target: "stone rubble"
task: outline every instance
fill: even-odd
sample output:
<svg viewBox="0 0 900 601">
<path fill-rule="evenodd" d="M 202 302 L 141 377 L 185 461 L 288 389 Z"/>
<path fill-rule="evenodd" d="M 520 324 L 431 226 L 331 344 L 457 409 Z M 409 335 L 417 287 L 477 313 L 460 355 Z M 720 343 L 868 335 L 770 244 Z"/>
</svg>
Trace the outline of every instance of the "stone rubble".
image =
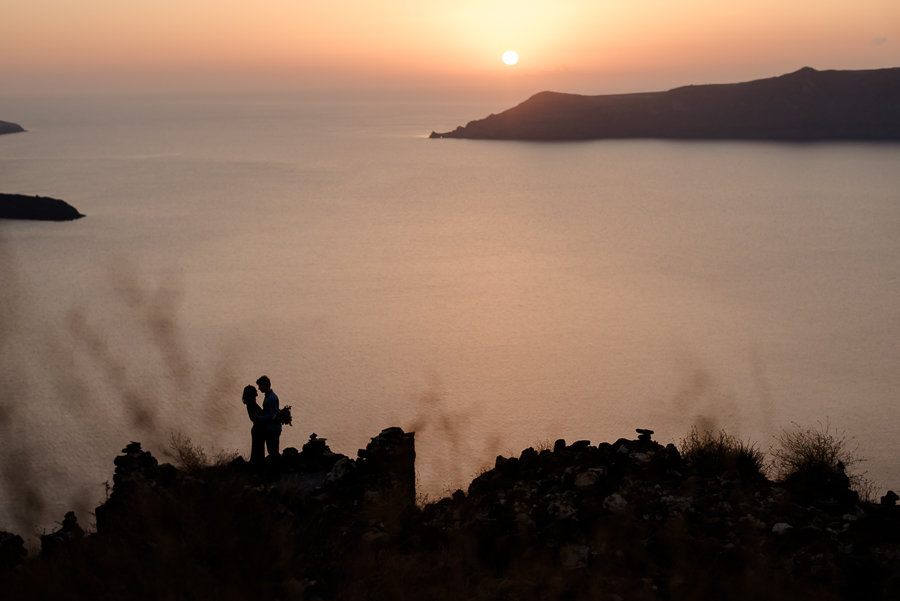
<svg viewBox="0 0 900 601">
<path fill-rule="evenodd" d="M 353 458 L 331 452 L 325 440 L 313 434 L 300 451 L 289 447 L 260 474 L 243 461 L 186 473 L 158 461 L 134 441 L 116 459 L 113 492 L 96 511 L 96 533 L 85 534 L 70 511 L 58 532 L 43 536 L 40 556 L 25 560 L 21 537 L 0 532 L 0 574 L 8 574 L 0 593 L 53 597 L 65 587 L 80 593 L 65 598 L 153 599 L 170 597 L 236 599 L 381 599 L 409 597 L 435 599 L 592 599 L 652 600 L 863 599 L 876 601 L 900 598 L 900 510 L 891 491 L 878 504 L 861 502 L 842 473 L 772 482 L 761 475 L 705 465 L 701 473 L 682 457 L 675 446 L 656 443 L 649 428 L 637 429 L 638 439 L 603 443 L 557 441 L 550 450 L 525 449 L 518 457 L 497 457 L 492 468 L 446 498 L 423 506 L 416 505 L 414 434 L 388 427 Z M 78 567 L 92 565 L 91 575 Z"/>
</svg>

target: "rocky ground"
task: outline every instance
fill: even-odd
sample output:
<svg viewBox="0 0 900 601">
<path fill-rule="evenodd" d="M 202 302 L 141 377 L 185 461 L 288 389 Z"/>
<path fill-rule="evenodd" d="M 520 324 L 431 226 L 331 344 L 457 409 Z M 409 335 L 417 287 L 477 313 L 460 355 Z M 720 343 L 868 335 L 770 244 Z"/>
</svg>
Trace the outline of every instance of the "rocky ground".
<svg viewBox="0 0 900 601">
<path fill-rule="evenodd" d="M 67 514 L 59 531 L 41 537 L 41 553 L 27 558 L 21 537 L 0 533 L 0 595 L 4 599 L 492 599 L 692 600 L 697 599 L 900 599 L 900 510 L 892 493 L 876 504 L 860 502 L 840 469 L 774 483 L 753 469 L 726 461 L 697 463 L 685 459 L 674 445 L 658 445 L 645 430 L 635 439 L 598 444 L 558 441 L 552 449 L 523 451 L 519 457 L 498 457 L 494 468 L 477 477 L 466 491 L 424 506 L 415 504 L 414 436 L 392 427 L 375 437 L 356 459 L 332 453 L 315 434 L 301 451 L 286 448 L 278 465 L 256 474 L 241 458 L 227 465 L 181 469 L 159 462 L 134 442 L 115 461 L 114 485 L 107 501 L 96 509 L 96 532 L 85 534 L 74 514 Z"/>
</svg>

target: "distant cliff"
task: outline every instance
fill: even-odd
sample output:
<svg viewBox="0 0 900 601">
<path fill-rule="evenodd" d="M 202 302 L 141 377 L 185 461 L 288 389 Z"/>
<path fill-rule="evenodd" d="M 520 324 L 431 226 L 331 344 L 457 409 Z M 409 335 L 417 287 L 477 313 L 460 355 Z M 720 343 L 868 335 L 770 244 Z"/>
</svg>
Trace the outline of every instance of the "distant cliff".
<svg viewBox="0 0 900 601">
<path fill-rule="evenodd" d="M 687 86 L 661 92 L 590 96 L 543 91 L 515 107 L 444 133 L 432 132 L 431 138 L 504 139 L 509 140 L 578 140 L 616 138 L 807 140 L 900 140 L 900 68 L 850 71 L 820 71 L 807 67 L 790 74 L 742 83 Z"/>
<path fill-rule="evenodd" d="M 54 221 L 66 221 L 78 219 L 84 216 L 76 209 L 64 201 L 55 198 L 14 194 L 0 194 L 0 218 Z"/>
<path fill-rule="evenodd" d="M 15 123 L 8 122 L 4 121 L 0 121 L 0 134 L 15 133 L 26 131 L 21 126 Z"/>
</svg>

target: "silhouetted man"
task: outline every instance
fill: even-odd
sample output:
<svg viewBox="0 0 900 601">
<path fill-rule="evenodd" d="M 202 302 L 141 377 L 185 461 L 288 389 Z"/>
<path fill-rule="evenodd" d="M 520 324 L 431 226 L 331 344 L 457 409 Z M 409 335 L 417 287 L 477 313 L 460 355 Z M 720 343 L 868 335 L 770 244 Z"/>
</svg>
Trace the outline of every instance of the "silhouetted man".
<svg viewBox="0 0 900 601">
<path fill-rule="evenodd" d="M 265 445 L 269 456 L 276 462 L 279 456 L 279 441 L 282 428 L 278 415 L 279 409 L 279 399 L 271 387 L 271 382 L 267 376 L 263 375 L 257 379 L 256 383 L 260 391 L 264 396 L 262 407 L 262 411 L 258 416 L 256 422 L 264 427 L 265 437 Z"/>
</svg>

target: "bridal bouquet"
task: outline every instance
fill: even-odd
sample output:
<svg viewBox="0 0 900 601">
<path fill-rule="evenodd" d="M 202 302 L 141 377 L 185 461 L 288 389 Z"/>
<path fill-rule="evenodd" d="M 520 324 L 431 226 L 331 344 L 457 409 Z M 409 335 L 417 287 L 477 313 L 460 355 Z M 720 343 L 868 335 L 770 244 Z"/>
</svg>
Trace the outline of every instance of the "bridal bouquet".
<svg viewBox="0 0 900 601">
<path fill-rule="evenodd" d="M 278 411 L 277 417 L 279 423 L 285 425 L 292 426 L 292 422 L 291 405 L 286 405 Z"/>
</svg>

